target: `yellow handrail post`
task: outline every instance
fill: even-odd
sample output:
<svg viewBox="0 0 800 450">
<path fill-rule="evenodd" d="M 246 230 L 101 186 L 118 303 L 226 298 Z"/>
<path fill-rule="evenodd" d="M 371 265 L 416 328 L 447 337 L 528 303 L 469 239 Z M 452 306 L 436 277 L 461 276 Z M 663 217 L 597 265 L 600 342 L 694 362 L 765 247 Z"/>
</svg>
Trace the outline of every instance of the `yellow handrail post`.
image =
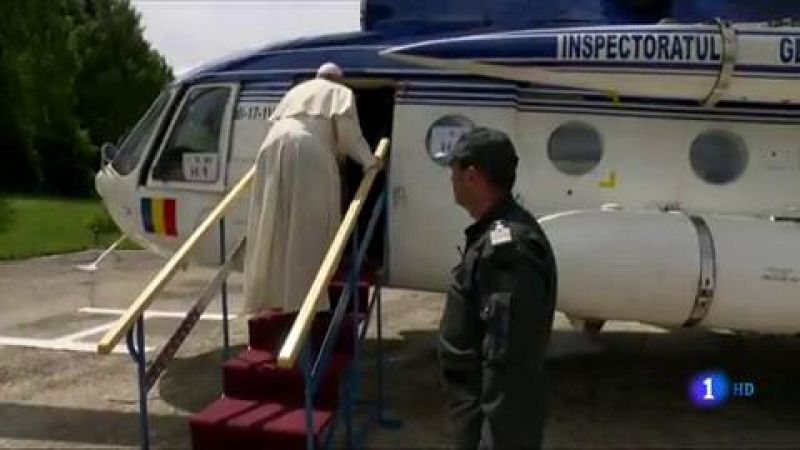
<svg viewBox="0 0 800 450">
<path fill-rule="evenodd" d="M 245 174 L 173 255 L 115 324 L 103 337 L 97 344 L 97 353 L 104 355 L 108 355 L 154 300 L 157 295 L 162 291 L 166 283 L 172 278 L 199 240 L 223 215 L 230 206 L 245 190 L 253 180 L 255 173 L 255 166 L 253 166 Z"/>
<path fill-rule="evenodd" d="M 344 247 L 355 226 L 356 221 L 376 176 L 379 170 L 370 170 L 365 174 L 352 202 L 351 202 L 345 215 L 303 303 L 296 319 L 279 353 L 278 366 L 285 368 L 293 367 L 298 357 L 302 343 L 307 336 L 319 302 L 324 289 L 328 286 L 339 264 Z M 374 155 L 383 161 L 388 151 L 389 145 L 389 138 L 382 138 Z"/>
</svg>

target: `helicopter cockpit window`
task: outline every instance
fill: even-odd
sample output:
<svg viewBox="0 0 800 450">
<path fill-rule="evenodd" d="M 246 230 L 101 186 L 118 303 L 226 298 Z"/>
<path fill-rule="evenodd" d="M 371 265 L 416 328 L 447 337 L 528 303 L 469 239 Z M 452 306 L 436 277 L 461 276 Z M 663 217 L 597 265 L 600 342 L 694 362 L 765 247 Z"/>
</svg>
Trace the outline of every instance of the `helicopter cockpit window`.
<svg viewBox="0 0 800 450">
<path fill-rule="evenodd" d="M 583 175 L 594 169 L 599 163 L 603 156 L 603 144 L 600 136 L 596 129 L 589 125 L 581 122 L 569 122 L 557 128 L 550 137 L 548 144 L 548 157 L 558 170 L 568 175 Z"/>
<path fill-rule="evenodd" d="M 692 143 L 690 153 L 690 160 L 691 166 L 696 175 L 707 182 L 713 184 L 725 184 L 736 180 L 742 175 L 748 163 L 748 153 L 746 145 L 741 137 L 731 132 L 723 130 L 712 130 L 700 134 Z"/>
<path fill-rule="evenodd" d="M 166 90 L 160 94 L 142 118 L 121 143 L 118 151 L 111 164 L 115 171 L 121 175 L 126 175 L 132 172 L 136 167 L 141 159 L 147 148 L 161 116 L 172 94 L 171 90 Z"/>
<path fill-rule="evenodd" d="M 176 120 L 168 140 L 151 175 L 154 180 L 208 183 L 214 183 L 219 179 L 220 138 L 223 121 L 232 88 L 221 86 L 194 88 L 187 93 L 187 97 Z"/>
</svg>

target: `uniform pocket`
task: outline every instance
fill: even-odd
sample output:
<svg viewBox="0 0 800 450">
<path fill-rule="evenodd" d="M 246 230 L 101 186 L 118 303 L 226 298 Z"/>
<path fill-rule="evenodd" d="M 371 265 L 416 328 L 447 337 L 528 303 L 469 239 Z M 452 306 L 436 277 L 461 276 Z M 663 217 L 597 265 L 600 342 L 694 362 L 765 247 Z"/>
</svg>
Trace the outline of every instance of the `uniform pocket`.
<svg viewBox="0 0 800 450">
<path fill-rule="evenodd" d="M 457 360 L 472 357 L 473 359 L 477 358 L 477 347 L 475 338 L 480 331 L 480 322 L 476 323 L 476 312 L 470 306 L 466 297 L 454 285 L 449 291 L 440 323 L 440 339 L 446 344 L 440 348 L 444 355 Z"/>
<path fill-rule="evenodd" d="M 448 291 L 445 306 L 440 323 L 440 341 L 439 350 L 442 367 L 445 371 L 461 372 L 475 369 L 475 364 L 479 364 L 480 358 L 480 335 L 482 324 L 478 316 L 478 307 L 475 303 L 470 301 L 470 294 L 465 287 L 467 277 L 464 264 L 459 264 L 453 271 L 453 281 Z"/>
<path fill-rule="evenodd" d="M 511 317 L 511 293 L 495 293 L 490 295 L 481 313 L 481 316 L 485 323 L 485 332 L 483 346 L 483 356 L 485 361 L 489 363 L 504 363 L 507 359 L 509 353 Z"/>
</svg>

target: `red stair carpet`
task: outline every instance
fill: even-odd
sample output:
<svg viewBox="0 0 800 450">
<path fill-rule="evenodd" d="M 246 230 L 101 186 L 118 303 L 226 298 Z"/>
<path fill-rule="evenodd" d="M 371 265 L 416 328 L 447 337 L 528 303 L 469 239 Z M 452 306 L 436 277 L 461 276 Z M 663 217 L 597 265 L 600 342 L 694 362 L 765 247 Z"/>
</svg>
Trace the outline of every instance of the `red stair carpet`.
<svg viewBox="0 0 800 450">
<path fill-rule="evenodd" d="M 248 450 L 302 450 L 306 448 L 306 420 L 304 406 L 304 381 L 299 367 L 284 369 L 277 367 L 276 356 L 280 347 L 296 315 L 270 311 L 249 320 L 249 348 L 223 365 L 223 396 L 190 419 L 192 447 L 196 450 L 221 450 L 225 449 Z M 338 404 L 339 389 L 353 350 L 352 318 L 344 320 L 326 372 L 321 381 L 314 401 L 313 422 L 313 434 L 319 447 L 327 425 L 331 423 Z M 311 333 L 311 341 L 316 354 L 329 326 L 330 314 L 321 312 L 315 319 Z M 360 281 L 359 286 L 359 310 L 364 311 L 367 304 L 369 281 Z M 333 282 L 329 290 L 332 304 L 337 300 L 343 287 L 342 282 Z"/>
</svg>

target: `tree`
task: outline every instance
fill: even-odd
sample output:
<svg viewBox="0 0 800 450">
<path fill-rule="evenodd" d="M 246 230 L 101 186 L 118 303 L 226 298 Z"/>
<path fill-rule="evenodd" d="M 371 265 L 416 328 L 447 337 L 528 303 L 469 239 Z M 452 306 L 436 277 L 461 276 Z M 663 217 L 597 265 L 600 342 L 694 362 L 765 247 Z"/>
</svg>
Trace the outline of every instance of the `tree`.
<svg viewBox="0 0 800 450">
<path fill-rule="evenodd" d="M 106 140 L 113 140 L 135 121 L 156 94 L 172 76 L 163 58 L 143 39 L 139 18 L 127 0 L 1 0 L 0 5 L 0 147 L 4 160 L 0 167 L 0 190 L 28 190 L 37 189 L 60 194 L 85 195 L 91 192 L 92 173 L 97 167 L 97 145 Z"/>
<path fill-rule="evenodd" d="M 76 16 L 76 25 L 73 37 L 73 45 L 79 57 L 80 64 L 76 82 L 76 93 L 78 97 L 77 115 L 83 127 L 89 130 L 92 142 L 96 145 L 115 140 L 139 118 L 166 83 L 172 79 L 172 73 L 163 57 L 153 49 L 144 38 L 139 15 L 126 0 L 86 0 L 82 9 Z"/>
<path fill-rule="evenodd" d="M 34 147 L 36 128 L 33 122 L 33 107 L 29 94 L 29 70 L 23 44 L 30 34 L 25 19 L 27 6 L 24 0 L 10 0 L 0 3 L 0 149 L 5 163 L 0 165 L 0 188 L 5 190 L 17 188 L 29 189 L 37 187 L 41 183 L 38 155 Z"/>
<path fill-rule="evenodd" d="M 35 127 L 34 146 L 37 152 L 42 176 L 40 187 L 49 192 L 71 195 L 84 195 L 91 192 L 91 165 L 96 149 L 92 148 L 75 115 L 76 102 L 75 84 L 79 63 L 78 56 L 70 47 L 69 39 L 72 29 L 72 22 L 66 13 L 69 0 L 27 0 L 22 23 L 29 24 L 27 31 L 27 41 L 22 43 L 24 60 L 22 64 L 28 85 L 26 91 L 33 106 L 32 123 Z"/>
</svg>

